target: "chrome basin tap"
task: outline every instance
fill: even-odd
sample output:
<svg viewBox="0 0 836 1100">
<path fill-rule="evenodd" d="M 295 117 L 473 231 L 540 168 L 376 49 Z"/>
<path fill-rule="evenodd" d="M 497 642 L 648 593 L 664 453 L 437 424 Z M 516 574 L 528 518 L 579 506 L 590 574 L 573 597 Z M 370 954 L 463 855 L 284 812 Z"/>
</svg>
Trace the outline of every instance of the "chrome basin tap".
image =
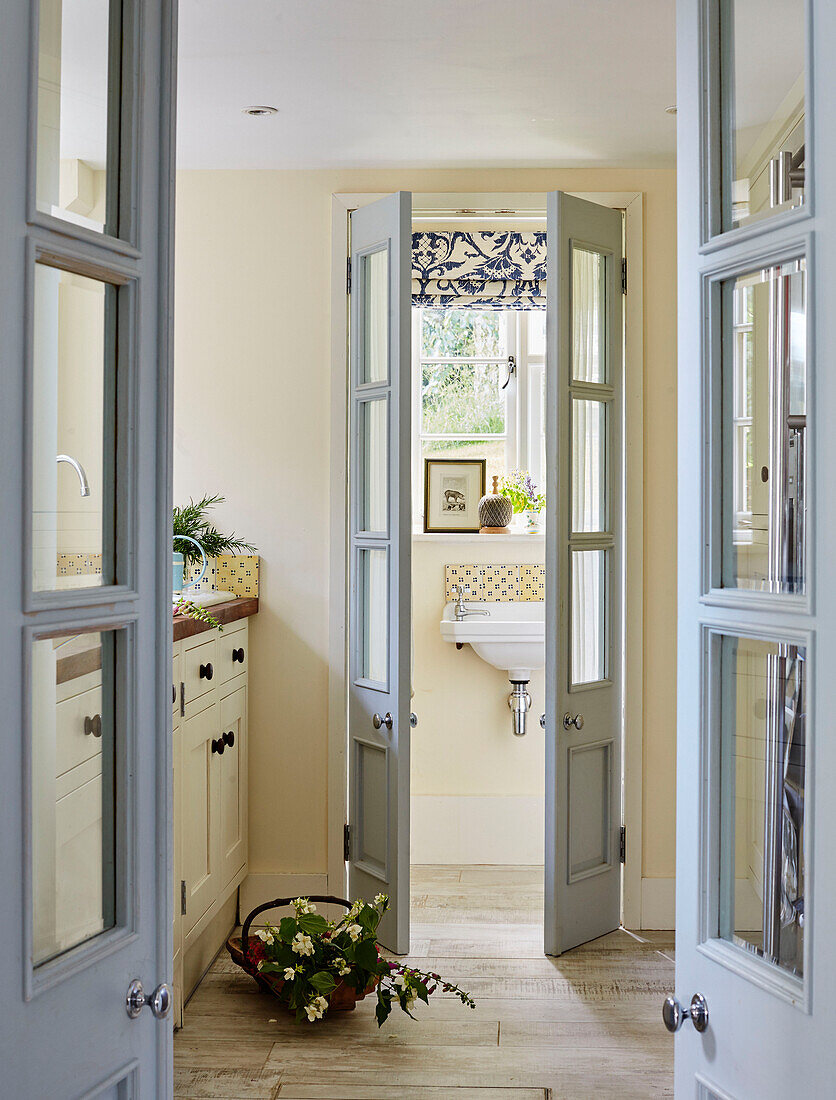
<svg viewBox="0 0 836 1100">
<path fill-rule="evenodd" d="M 455 607 L 454 612 L 456 621 L 463 621 L 465 618 L 473 616 L 489 616 L 491 611 L 480 609 L 471 609 L 466 606 L 462 586 L 458 585 L 453 585 L 451 590 L 456 596 Z"/>
</svg>

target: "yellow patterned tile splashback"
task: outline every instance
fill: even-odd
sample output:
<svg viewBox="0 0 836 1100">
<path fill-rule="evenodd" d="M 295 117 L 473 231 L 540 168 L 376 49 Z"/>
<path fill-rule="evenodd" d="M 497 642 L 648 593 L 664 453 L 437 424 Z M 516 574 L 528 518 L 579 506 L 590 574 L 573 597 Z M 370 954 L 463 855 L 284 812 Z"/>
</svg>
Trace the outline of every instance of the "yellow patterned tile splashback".
<svg viewBox="0 0 836 1100">
<path fill-rule="evenodd" d="M 220 555 L 208 560 L 206 573 L 202 581 L 193 587 L 193 592 L 211 590 L 232 592 L 237 597 L 259 597 L 259 555 Z M 187 583 L 199 575 L 202 563 L 198 562 L 190 565 L 186 579 Z"/>
<path fill-rule="evenodd" d="M 522 565 L 510 564 L 488 565 L 448 564 L 445 568 L 445 600 L 449 602 L 457 597 L 452 588 L 456 585 L 468 600 L 479 602 L 485 601 L 508 602 L 531 602 L 545 600 L 545 567 L 541 565 Z"/>
<path fill-rule="evenodd" d="M 102 574 L 102 553 L 72 553 L 58 552 L 57 557 L 57 575 L 62 576 L 75 576 L 97 574 Z"/>
</svg>

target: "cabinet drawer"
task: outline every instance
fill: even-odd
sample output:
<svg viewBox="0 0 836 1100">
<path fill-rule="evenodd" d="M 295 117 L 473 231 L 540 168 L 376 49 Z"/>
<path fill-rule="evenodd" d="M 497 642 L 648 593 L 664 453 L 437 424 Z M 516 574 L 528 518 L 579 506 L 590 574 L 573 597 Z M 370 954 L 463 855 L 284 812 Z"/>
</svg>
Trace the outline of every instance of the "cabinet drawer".
<svg viewBox="0 0 836 1100">
<path fill-rule="evenodd" d="M 248 664 L 248 632 L 246 619 L 243 624 L 232 630 L 225 629 L 218 638 L 218 664 L 219 682 L 223 683 L 239 675 L 247 670 Z"/>
<path fill-rule="evenodd" d="M 55 710 L 56 720 L 55 775 L 60 776 L 72 768 L 101 753 L 101 737 L 92 732 L 85 732 L 85 719 L 94 719 L 97 715 L 101 723 L 102 699 L 102 690 L 100 685 L 56 704 Z M 92 724 L 92 730 L 101 729 L 100 725 Z M 91 723 L 87 722 L 87 728 L 91 730 Z"/>
<path fill-rule="evenodd" d="M 195 699 L 211 691 L 218 681 L 217 656 L 217 641 L 214 635 L 211 639 L 184 651 L 181 656 L 182 666 L 182 679 L 185 685 L 185 703 L 189 704 Z"/>
</svg>

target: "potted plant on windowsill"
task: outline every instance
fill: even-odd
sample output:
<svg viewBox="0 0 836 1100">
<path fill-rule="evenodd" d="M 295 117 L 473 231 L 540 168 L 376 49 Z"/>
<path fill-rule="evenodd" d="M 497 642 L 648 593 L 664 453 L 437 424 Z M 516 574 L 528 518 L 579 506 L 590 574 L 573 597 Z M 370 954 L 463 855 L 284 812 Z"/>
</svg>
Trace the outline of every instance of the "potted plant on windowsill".
<svg viewBox="0 0 836 1100">
<path fill-rule="evenodd" d="M 545 507 L 545 495 L 539 492 L 528 471 L 516 470 L 503 477 L 500 489 L 501 493 L 511 501 L 515 515 L 525 513 L 526 521 L 525 529 L 526 533 L 538 533 L 540 528 L 540 513 Z"/>
</svg>

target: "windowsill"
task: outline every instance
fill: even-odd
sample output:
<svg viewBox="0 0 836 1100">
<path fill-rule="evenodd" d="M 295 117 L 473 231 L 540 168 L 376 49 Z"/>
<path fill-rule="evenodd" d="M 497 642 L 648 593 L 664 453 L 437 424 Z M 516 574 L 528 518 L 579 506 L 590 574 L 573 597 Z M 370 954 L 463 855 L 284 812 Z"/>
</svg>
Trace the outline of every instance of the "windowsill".
<svg viewBox="0 0 836 1100">
<path fill-rule="evenodd" d="M 470 544 L 477 540 L 487 545 L 512 542 L 516 543 L 527 542 L 535 544 L 545 542 L 545 533 L 541 531 L 536 533 L 531 533 L 512 531 L 501 534 L 492 534 L 444 532 L 444 533 L 429 532 L 413 529 L 412 542 L 466 543 Z"/>
</svg>

